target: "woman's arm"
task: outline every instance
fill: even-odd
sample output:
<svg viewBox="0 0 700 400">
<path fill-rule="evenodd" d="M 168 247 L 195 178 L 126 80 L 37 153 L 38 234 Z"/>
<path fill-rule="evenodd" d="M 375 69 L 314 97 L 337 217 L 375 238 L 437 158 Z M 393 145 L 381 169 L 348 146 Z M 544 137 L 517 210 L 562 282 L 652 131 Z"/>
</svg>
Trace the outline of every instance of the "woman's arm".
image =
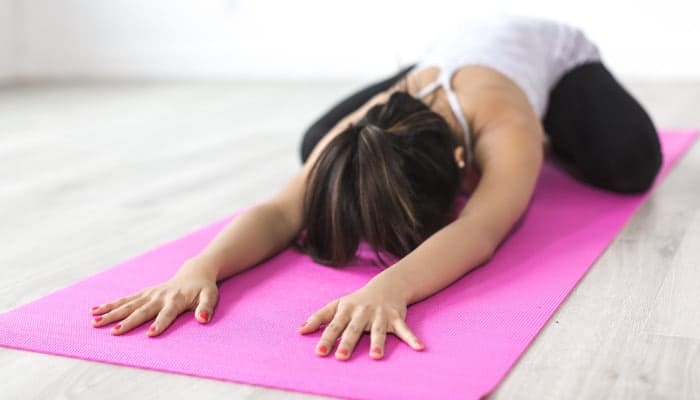
<svg viewBox="0 0 700 400">
<path fill-rule="evenodd" d="M 232 221 L 212 240 L 202 252 L 185 263 L 183 270 L 197 270 L 218 281 L 235 275 L 275 255 L 289 246 L 291 242 L 299 233 L 302 227 L 302 215 L 303 199 L 307 178 L 311 164 L 319 155 L 315 149 L 303 167 L 271 198 L 248 209 Z"/>
<path fill-rule="evenodd" d="M 418 352 L 426 347 L 406 324 L 407 306 L 423 299 L 444 288 L 478 265 L 489 259 L 497 246 L 527 207 L 538 176 L 543 156 L 539 121 L 531 117 L 512 117 L 505 113 L 492 123 L 496 128 L 485 128 L 475 146 L 475 156 L 482 170 L 482 179 L 457 219 L 434 234 L 394 265 L 374 277 L 363 287 L 328 303 L 310 316 L 298 330 L 302 334 L 314 333 L 324 324 L 327 324 L 315 349 L 316 354 L 325 357 L 337 342 L 335 357 L 342 360 L 349 359 L 363 331 L 371 329 L 370 358 L 379 359 L 383 357 L 387 333 L 395 334 Z"/>
<path fill-rule="evenodd" d="M 276 254 L 288 246 L 291 241 L 299 231 L 288 225 L 279 207 L 269 202 L 262 202 L 243 212 L 225 227 L 207 246 L 203 251 L 186 262 L 178 273 L 190 271 L 194 269 L 217 281 L 225 279 L 241 272 Z"/>
<path fill-rule="evenodd" d="M 374 277 L 368 284 L 377 283 L 398 285 L 409 305 L 419 301 L 446 287 L 472 269 L 488 260 L 528 206 L 539 174 L 543 158 L 543 150 L 541 142 L 541 125 L 530 116 L 505 120 L 481 134 L 475 148 L 475 156 L 482 169 L 481 180 L 457 219 L 434 234 L 393 266 Z"/>
</svg>

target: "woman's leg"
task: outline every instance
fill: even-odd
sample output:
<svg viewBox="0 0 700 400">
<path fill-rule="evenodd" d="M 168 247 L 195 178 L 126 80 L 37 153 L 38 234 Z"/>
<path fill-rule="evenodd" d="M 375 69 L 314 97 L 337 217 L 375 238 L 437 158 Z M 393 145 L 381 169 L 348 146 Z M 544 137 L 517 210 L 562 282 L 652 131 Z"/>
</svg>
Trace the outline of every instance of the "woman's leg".
<svg viewBox="0 0 700 400">
<path fill-rule="evenodd" d="M 415 66 L 411 65 L 403 69 L 393 76 L 378 82 L 372 84 L 345 98 L 325 113 L 307 129 L 303 136 L 300 148 L 302 163 L 305 163 L 308 157 L 317 143 L 328 131 L 334 127 L 337 122 L 360 107 L 378 93 L 388 89 L 393 85 Z"/>
<path fill-rule="evenodd" d="M 601 62 L 591 62 L 576 67 L 564 75 L 550 93 L 548 109 L 543 119 L 543 126 L 549 137 L 552 153 L 566 171 L 578 179 L 594 186 L 622 193 L 638 193 L 646 191 L 652 184 L 662 164 L 662 157 L 657 131 L 651 119 L 639 103 L 626 91 Z"/>
</svg>

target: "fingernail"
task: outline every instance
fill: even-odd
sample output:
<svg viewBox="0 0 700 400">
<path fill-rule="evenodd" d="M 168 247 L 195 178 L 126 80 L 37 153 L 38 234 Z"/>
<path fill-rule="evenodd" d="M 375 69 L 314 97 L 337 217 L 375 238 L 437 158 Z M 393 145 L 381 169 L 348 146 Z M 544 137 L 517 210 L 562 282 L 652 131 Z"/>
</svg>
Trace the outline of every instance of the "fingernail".
<svg viewBox="0 0 700 400">
<path fill-rule="evenodd" d="M 95 322 L 99 322 L 104 318 L 100 316 L 96 317 L 92 320 Z"/>
<path fill-rule="evenodd" d="M 381 352 L 380 348 L 376 347 L 372 349 L 372 352 L 377 354 L 381 354 Z"/>
<path fill-rule="evenodd" d="M 122 325 L 120 324 L 116 324 L 118 325 L 115 325 L 113 329 L 115 330 L 119 330 L 120 329 Z"/>
<path fill-rule="evenodd" d="M 209 316 L 207 312 L 205 311 L 201 311 L 200 314 L 200 318 L 201 318 L 206 321 L 208 321 Z"/>
<path fill-rule="evenodd" d="M 100 306 L 95 306 L 90 309 L 93 311 L 94 311 L 100 308 L 98 307 Z"/>
<path fill-rule="evenodd" d="M 327 347 L 325 345 L 321 345 L 319 348 L 319 351 L 324 354 L 327 352 Z"/>
<path fill-rule="evenodd" d="M 338 350 L 338 353 L 344 356 L 347 356 L 348 352 L 349 351 L 343 348 L 342 348 Z"/>
<path fill-rule="evenodd" d="M 307 324 L 307 322 L 305 322 L 299 326 L 299 329 L 304 328 Z"/>
<path fill-rule="evenodd" d="M 156 329 L 154 325 L 152 325 L 150 326 L 148 331 L 152 333 L 156 331 Z"/>
</svg>

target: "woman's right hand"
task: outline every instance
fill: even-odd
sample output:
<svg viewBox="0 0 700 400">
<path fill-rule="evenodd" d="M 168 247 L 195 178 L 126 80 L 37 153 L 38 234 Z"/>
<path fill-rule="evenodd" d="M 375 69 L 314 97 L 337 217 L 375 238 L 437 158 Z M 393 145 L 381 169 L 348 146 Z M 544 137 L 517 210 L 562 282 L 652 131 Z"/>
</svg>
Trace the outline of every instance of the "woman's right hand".
<svg viewBox="0 0 700 400">
<path fill-rule="evenodd" d="M 121 321 L 111 329 L 111 333 L 116 335 L 125 333 L 156 317 L 148 332 L 148 336 L 155 336 L 166 330 L 180 314 L 189 310 L 195 310 L 195 319 L 202 324 L 210 321 L 218 299 L 218 287 L 215 279 L 203 273 L 191 268 L 183 268 L 169 280 L 161 284 L 149 287 L 137 293 L 92 308 L 91 313 L 96 316 L 92 321 L 93 327 L 101 327 L 116 321 Z"/>
</svg>

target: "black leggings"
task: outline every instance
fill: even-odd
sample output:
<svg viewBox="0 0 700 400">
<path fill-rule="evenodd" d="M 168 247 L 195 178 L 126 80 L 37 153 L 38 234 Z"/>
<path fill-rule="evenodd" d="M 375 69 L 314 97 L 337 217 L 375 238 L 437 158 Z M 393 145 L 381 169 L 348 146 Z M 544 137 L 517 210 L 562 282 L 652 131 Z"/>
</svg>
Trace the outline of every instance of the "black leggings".
<svg viewBox="0 0 700 400">
<path fill-rule="evenodd" d="M 621 193 L 637 193 L 645 191 L 651 186 L 662 164 L 662 156 L 657 131 L 650 117 L 643 108 L 613 76 L 601 62 L 590 62 L 576 67 L 569 71 L 559 80 L 550 93 L 548 106 L 542 122 L 550 143 L 552 156 L 559 166 L 573 177 L 593 186 Z M 373 84 L 351 95 L 334 106 L 308 128 L 303 137 L 301 145 L 301 161 L 305 162 L 317 142 L 341 119 L 362 105 L 376 94 L 389 88 L 400 79 L 411 69 L 413 65 L 384 80 Z"/>
</svg>

